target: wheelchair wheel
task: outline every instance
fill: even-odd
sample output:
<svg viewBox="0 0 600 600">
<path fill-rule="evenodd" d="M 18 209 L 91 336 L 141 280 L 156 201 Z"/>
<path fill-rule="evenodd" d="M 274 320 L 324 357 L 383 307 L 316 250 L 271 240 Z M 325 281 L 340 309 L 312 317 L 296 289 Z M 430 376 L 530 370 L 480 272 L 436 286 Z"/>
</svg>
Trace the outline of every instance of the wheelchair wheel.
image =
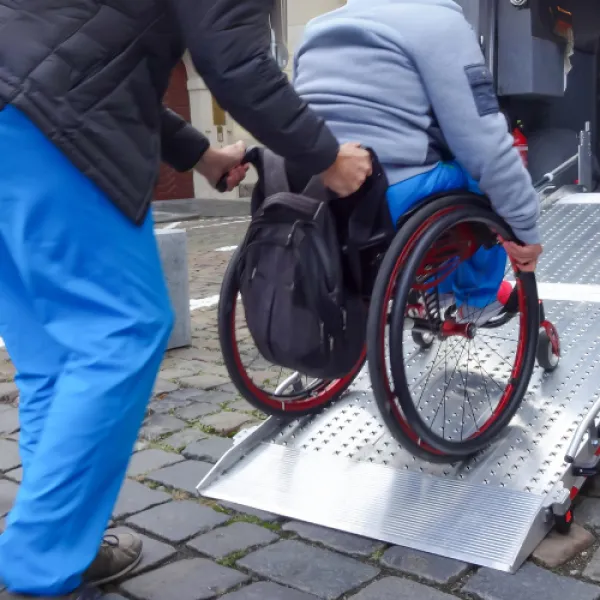
<svg viewBox="0 0 600 600">
<path fill-rule="evenodd" d="M 526 392 L 535 363 L 539 328 L 539 315 L 536 284 L 534 275 L 515 273 L 511 264 L 504 278 L 516 280 L 516 312 L 495 314 L 485 321 L 474 315 L 471 320 L 458 318 L 454 300 L 439 293 L 439 287 L 468 259 L 483 248 L 494 251 L 498 238 L 513 239 L 505 224 L 476 196 L 462 194 L 440 199 L 425 206 L 403 225 L 388 251 L 378 274 L 370 310 L 368 333 L 368 354 L 370 373 L 377 402 L 387 426 L 403 445 L 423 458 L 436 461 L 455 462 L 483 450 L 504 430 L 518 409 Z M 416 333 L 432 335 L 435 339 L 433 346 L 425 352 L 413 341 Z M 415 294 L 420 298 L 421 317 L 415 317 Z"/>
<path fill-rule="evenodd" d="M 233 256 L 226 271 L 221 289 L 218 313 L 218 326 L 221 349 L 225 365 L 232 381 L 239 393 L 253 406 L 266 414 L 293 418 L 317 413 L 342 395 L 353 382 L 364 364 L 366 351 L 351 372 L 344 378 L 330 381 L 316 379 L 273 365 L 261 356 L 254 344 L 250 333 L 246 326 L 243 304 L 239 295 L 237 272 L 239 249 Z"/>
</svg>

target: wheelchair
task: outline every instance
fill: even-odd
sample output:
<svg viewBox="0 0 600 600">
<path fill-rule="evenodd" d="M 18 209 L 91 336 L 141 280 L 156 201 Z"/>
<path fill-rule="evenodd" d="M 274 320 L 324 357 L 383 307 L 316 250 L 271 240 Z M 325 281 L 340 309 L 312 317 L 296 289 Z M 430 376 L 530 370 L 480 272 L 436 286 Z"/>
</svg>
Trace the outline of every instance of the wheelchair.
<svg viewBox="0 0 600 600">
<path fill-rule="evenodd" d="M 238 393 L 263 414 L 292 419 L 317 413 L 341 397 L 360 374 L 366 361 L 376 405 L 388 430 L 407 451 L 428 462 L 455 463 L 464 460 L 488 447 L 510 423 L 525 397 L 536 361 L 546 373 L 557 369 L 561 345 L 555 327 L 545 318 L 543 304 L 538 298 L 535 274 L 519 272 L 508 258 L 505 278 L 513 282 L 513 290 L 502 312 L 478 325 L 457 318 L 457 309 L 451 294 L 441 294 L 440 285 L 478 252 L 493 249 L 503 241 L 516 239 L 507 224 L 493 211 L 485 198 L 462 190 L 425 199 L 397 223 L 394 231 L 376 231 L 360 248 L 361 290 L 369 309 L 364 351 L 354 367 L 342 378 L 330 381 L 312 379 L 300 373 L 286 373 L 260 356 L 245 325 L 238 283 L 239 248 L 232 257 L 222 283 L 218 313 L 218 328 L 224 364 Z M 260 186 L 260 154 L 255 151 L 247 159 L 258 169 Z"/>
</svg>

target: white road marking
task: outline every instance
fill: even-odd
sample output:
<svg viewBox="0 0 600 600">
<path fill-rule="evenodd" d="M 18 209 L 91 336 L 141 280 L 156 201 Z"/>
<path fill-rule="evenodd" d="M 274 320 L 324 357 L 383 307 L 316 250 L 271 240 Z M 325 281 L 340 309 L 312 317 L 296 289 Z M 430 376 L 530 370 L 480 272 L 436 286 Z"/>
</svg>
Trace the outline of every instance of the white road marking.
<svg viewBox="0 0 600 600">
<path fill-rule="evenodd" d="M 209 308 L 214 306 L 218 304 L 219 300 L 219 295 L 216 295 L 201 299 L 190 299 L 190 310 L 193 311 L 204 308 Z"/>
<path fill-rule="evenodd" d="M 215 249 L 214 251 L 219 252 L 231 252 L 236 250 L 238 246 L 237 245 L 235 246 L 226 246 Z"/>
<path fill-rule="evenodd" d="M 596 193 L 578 193 L 564 198 L 558 201 L 556 205 L 560 205 L 595 204 L 600 204 L 600 194 Z"/>
<path fill-rule="evenodd" d="M 231 221 L 215 223 L 208 225 L 202 225 L 190 227 L 191 230 L 203 229 L 210 228 L 221 227 L 235 224 L 246 223 L 250 221 L 250 217 L 247 218 Z"/>
<path fill-rule="evenodd" d="M 537 283 L 539 299 L 545 300 L 562 301 L 600 303 L 600 285 L 586 284 L 547 283 Z"/>
<path fill-rule="evenodd" d="M 560 301 L 583 302 L 600 303 L 600 285 L 582 284 L 546 283 L 541 282 L 537 284 L 540 299 L 551 301 Z M 219 301 L 219 295 L 215 295 L 200 299 L 190 299 L 190 311 L 209 308 L 217 305 Z M 0 337 L 0 349 L 5 347 L 4 341 Z"/>
<path fill-rule="evenodd" d="M 169 223 L 169 224 L 161 228 L 163 230 L 170 230 L 175 229 L 182 223 L 180 222 L 172 222 L 174 223 Z"/>
</svg>

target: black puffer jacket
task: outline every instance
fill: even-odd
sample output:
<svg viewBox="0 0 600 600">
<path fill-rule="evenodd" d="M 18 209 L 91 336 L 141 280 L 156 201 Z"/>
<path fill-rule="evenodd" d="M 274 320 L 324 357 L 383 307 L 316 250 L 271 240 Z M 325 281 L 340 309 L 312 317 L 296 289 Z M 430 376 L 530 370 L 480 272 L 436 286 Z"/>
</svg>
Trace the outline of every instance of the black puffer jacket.
<svg viewBox="0 0 600 600">
<path fill-rule="evenodd" d="M 163 108 L 161 100 L 167 88 L 170 72 L 188 47 L 197 70 L 221 106 L 262 143 L 314 173 L 325 170 L 335 159 L 338 146 L 330 132 L 299 98 L 269 55 L 270 37 L 268 18 L 274 0 L 0 0 L 0 108 L 9 102 L 26 113 L 80 170 L 96 182 L 128 217 L 138 223 L 143 220 L 151 200 L 161 157 L 180 171 L 191 169 L 209 145 L 206 139 L 173 113 Z"/>
</svg>

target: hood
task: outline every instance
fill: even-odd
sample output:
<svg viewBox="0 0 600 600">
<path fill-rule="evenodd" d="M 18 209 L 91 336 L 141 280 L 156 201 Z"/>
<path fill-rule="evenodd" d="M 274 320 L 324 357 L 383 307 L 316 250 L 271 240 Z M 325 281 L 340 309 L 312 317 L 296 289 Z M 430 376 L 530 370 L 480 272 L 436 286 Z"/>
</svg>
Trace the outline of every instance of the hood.
<svg viewBox="0 0 600 600">
<path fill-rule="evenodd" d="M 365 6 L 399 5 L 413 5 L 417 8 L 424 5 L 431 6 L 437 6 L 453 10 L 462 14 L 462 9 L 458 3 L 452 0 L 347 0 L 347 5 L 352 6 L 352 5 Z"/>
</svg>

